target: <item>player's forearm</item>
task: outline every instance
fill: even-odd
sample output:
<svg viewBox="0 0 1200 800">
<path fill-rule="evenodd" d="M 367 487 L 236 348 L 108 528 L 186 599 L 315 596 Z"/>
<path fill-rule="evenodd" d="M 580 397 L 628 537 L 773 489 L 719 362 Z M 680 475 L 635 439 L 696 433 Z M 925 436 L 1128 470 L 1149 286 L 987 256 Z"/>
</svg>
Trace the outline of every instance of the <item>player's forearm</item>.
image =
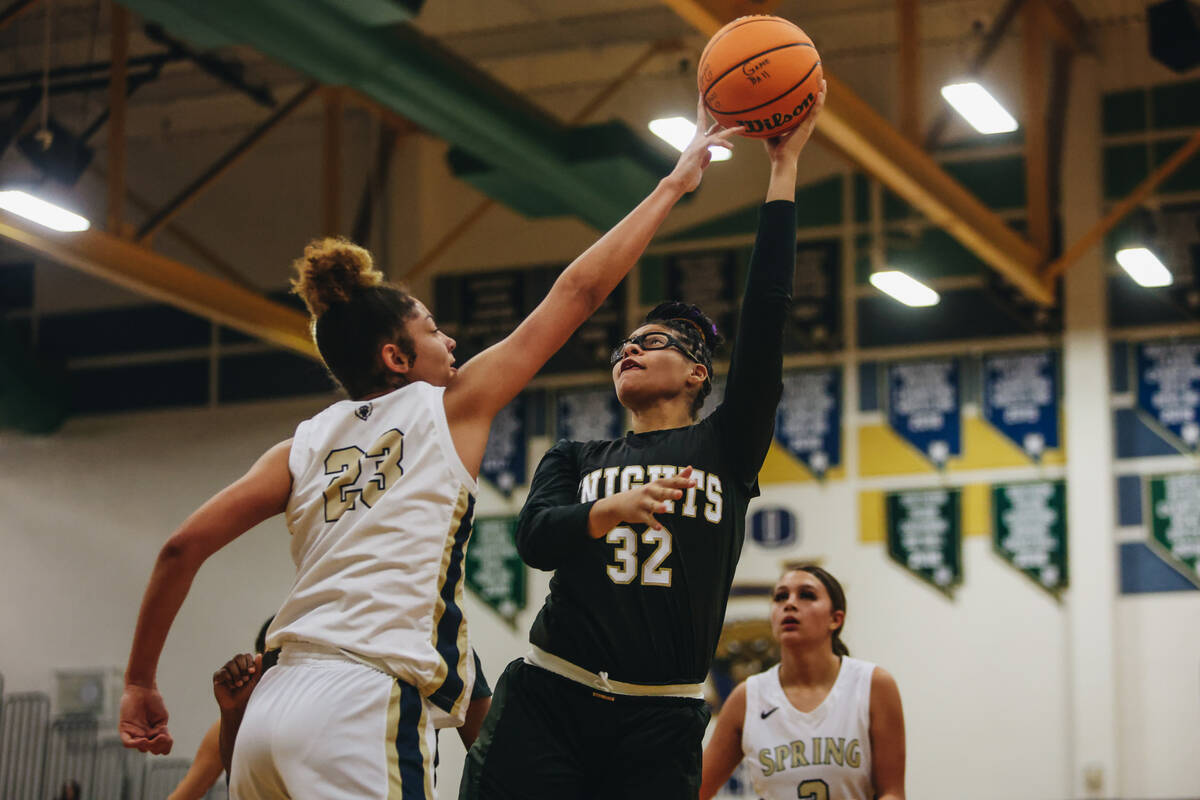
<svg viewBox="0 0 1200 800">
<path fill-rule="evenodd" d="M 653 191 L 627 215 L 575 260 L 562 274 L 553 289 L 585 297 L 590 307 L 585 316 L 589 316 L 612 291 L 639 259 L 675 205 L 686 192 L 677 180 L 669 176 L 660 181 Z"/>
<path fill-rule="evenodd" d="M 227 710 L 222 709 L 221 714 L 219 738 L 219 749 L 221 761 L 227 773 L 231 773 L 232 758 L 238 732 L 244 713 L 244 708 Z"/>
<path fill-rule="evenodd" d="M 784 156 L 772 162 L 768 188 L 765 203 L 779 200 L 794 201 L 798 174 L 798 165 L 796 160 Z"/>
<path fill-rule="evenodd" d="M 200 564 L 177 541 L 177 537 L 173 537 L 160 552 L 142 601 L 125 676 L 126 683 L 151 688 L 155 686 L 158 661 L 168 632 L 189 590 Z"/>
<path fill-rule="evenodd" d="M 519 518 L 516 538 L 518 552 L 523 561 L 534 568 L 547 571 L 556 569 L 574 554 L 582 542 L 588 529 L 588 517 L 592 502 L 558 506 L 526 505 Z"/>
</svg>

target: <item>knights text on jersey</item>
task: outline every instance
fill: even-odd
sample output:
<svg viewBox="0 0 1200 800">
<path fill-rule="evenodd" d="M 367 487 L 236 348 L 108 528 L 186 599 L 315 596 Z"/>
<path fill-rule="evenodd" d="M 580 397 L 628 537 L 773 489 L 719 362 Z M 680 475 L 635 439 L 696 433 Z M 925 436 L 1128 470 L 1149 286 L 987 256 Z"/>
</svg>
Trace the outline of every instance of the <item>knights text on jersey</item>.
<svg viewBox="0 0 1200 800">
<path fill-rule="evenodd" d="M 793 800 L 798 797 L 834 800 L 871 800 L 874 794 L 871 782 L 871 753 L 869 729 L 871 681 L 875 664 L 844 656 L 836 681 L 825 700 L 811 712 L 801 712 L 789 702 L 780 684 L 778 665 L 746 680 L 746 706 L 742 740 L 745 766 L 756 795 L 764 800 Z"/>
<path fill-rule="evenodd" d="M 531 628 L 531 643 L 592 672 L 607 672 L 610 678 L 640 684 L 700 683 L 705 679 L 724 619 L 727 598 L 743 543 L 746 508 L 758 485 L 738 478 L 725 463 L 717 429 L 721 415 L 715 414 L 694 426 L 629 435 L 620 440 L 582 443 L 561 442 L 552 449 L 573 460 L 578 483 L 576 501 L 588 508 L 593 501 L 681 471 L 690 464 L 696 484 L 659 516 L 664 529 L 656 531 L 645 525 L 617 526 L 604 537 L 583 542 L 570 559 L 558 565 L 546 603 Z M 555 461 L 549 453 L 538 471 Z"/>
<path fill-rule="evenodd" d="M 273 648 L 291 640 L 329 646 L 385 664 L 388 671 L 417 686 L 423 696 L 457 720 L 465 713 L 474 671 L 462 609 L 464 555 L 471 528 L 477 485 L 457 456 L 445 417 L 442 388 L 416 382 L 370 401 L 340 401 L 297 427 L 288 462 L 294 484 L 286 512 L 297 576 L 267 635 L 267 645 Z"/>
</svg>

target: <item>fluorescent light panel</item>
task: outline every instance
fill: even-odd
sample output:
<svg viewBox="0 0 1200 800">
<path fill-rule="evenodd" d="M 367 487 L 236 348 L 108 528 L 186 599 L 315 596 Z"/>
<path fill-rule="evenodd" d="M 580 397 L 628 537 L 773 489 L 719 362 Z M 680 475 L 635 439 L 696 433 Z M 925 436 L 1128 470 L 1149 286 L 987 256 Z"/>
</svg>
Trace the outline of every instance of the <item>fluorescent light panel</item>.
<svg viewBox="0 0 1200 800">
<path fill-rule="evenodd" d="M 914 307 L 926 307 L 935 305 L 940 301 L 940 296 L 936 291 L 901 271 L 895 270 L 890 270 L 872 273 L 869 279 L 871 284 L 881 291 L 887 294 L 903 304 Z"/>
<path fill-rule="evenodd" d="M 1143 246 L 1119 250 L 1116 254 L 1116 259 L 1121 267 L 1126 271 L 1135 282 L 1144 287 L 1161 287 L 1171 285 L 1173 281 L 1173 275 L 1162 263 L 1153 252 Z"/>
<path fill-rule="evenodd" d="M 941 90 L 943 96 L 968 123 L 981 133 L 988 134 L 1006 133 L 1017 130 L 1017 122 L 1012 116 L 983 86 L 976 82 L 968 82 L 944 86 Z"/>
<path fill-rule="evenodd" d="M 20 190 L 0 190 L 0 208 L 57 231 L 66 232 L 77 232 L 87 230 L 90 226 L 89 221 L 83 217 L 54 204 Z"/>
<path fill-rule="evenodd" d="M 696 130 L 694 122 L 682 117 L 671 117 L 653 120 L 649 124 L 650 131 L 681 152 L 685 149 L 692 139 Z M 731 156 L 731 151 L 725 148 L 713 146 L 709 148 L 713 161 L 721 161 L 728 160 Z"/>
</svg>

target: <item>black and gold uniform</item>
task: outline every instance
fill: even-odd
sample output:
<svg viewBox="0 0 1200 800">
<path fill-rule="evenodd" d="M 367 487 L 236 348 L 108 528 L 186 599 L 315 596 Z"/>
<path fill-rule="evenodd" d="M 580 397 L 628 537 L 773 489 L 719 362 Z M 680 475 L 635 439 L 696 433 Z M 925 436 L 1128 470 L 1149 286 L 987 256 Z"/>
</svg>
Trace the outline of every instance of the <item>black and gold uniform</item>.
<svg viewBox="0 0 1200 800">
<path fill-rule="evenodd" d="M 723 401 L 705 420 L 683 428 L 632 433 L 616 441 L 558 442 L 539 463 L 516 533 L 521 557 L 533 567 L 554 572 L 548 597 L 531 630 L 532 656 L 512 663 L 498 681 L 492 708 L 465 768 L 461 798 L 695 797 L 700 784 L 701 740 L 709 714 L 696 686 L 705 680 L 724 620 L 728 595 L 743 544 L 747 505 L 758 492 L 757 476 L 769 448 L 782 387 L 782 329 L 790 310 L 795 248 L 795 211 L 793 202 L 777 201 L 763 205 Z M 619 526 L 597 540 L 588 535 L 588 514 L 596 500 L 678 472 L 689 465 L 697 485 L 658 516 L 665 530 L 656 531 L 644 525 Z"/>
</svg>

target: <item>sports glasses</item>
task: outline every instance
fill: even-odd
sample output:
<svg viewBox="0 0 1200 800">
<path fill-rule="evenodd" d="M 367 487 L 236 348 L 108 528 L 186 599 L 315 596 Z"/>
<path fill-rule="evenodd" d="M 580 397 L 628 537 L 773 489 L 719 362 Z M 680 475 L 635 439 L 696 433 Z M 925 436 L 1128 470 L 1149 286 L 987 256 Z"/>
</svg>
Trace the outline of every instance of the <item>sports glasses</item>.
<svg viewBox="0 0 1200 800">
<path fill-rule="evenodd" d="M 657 331 L 652 331 L 627 338 L 617 344 L 610 356 L 610 366 L 614 366 L 625 358 L 624 352 L 626 345 L 632 344 L 646 351 L 673 348 L 678 350 L 691 360 L 700 363 L 704 363 L 692 353 L 680 340 L 668 333 Z"/>
</svg>

